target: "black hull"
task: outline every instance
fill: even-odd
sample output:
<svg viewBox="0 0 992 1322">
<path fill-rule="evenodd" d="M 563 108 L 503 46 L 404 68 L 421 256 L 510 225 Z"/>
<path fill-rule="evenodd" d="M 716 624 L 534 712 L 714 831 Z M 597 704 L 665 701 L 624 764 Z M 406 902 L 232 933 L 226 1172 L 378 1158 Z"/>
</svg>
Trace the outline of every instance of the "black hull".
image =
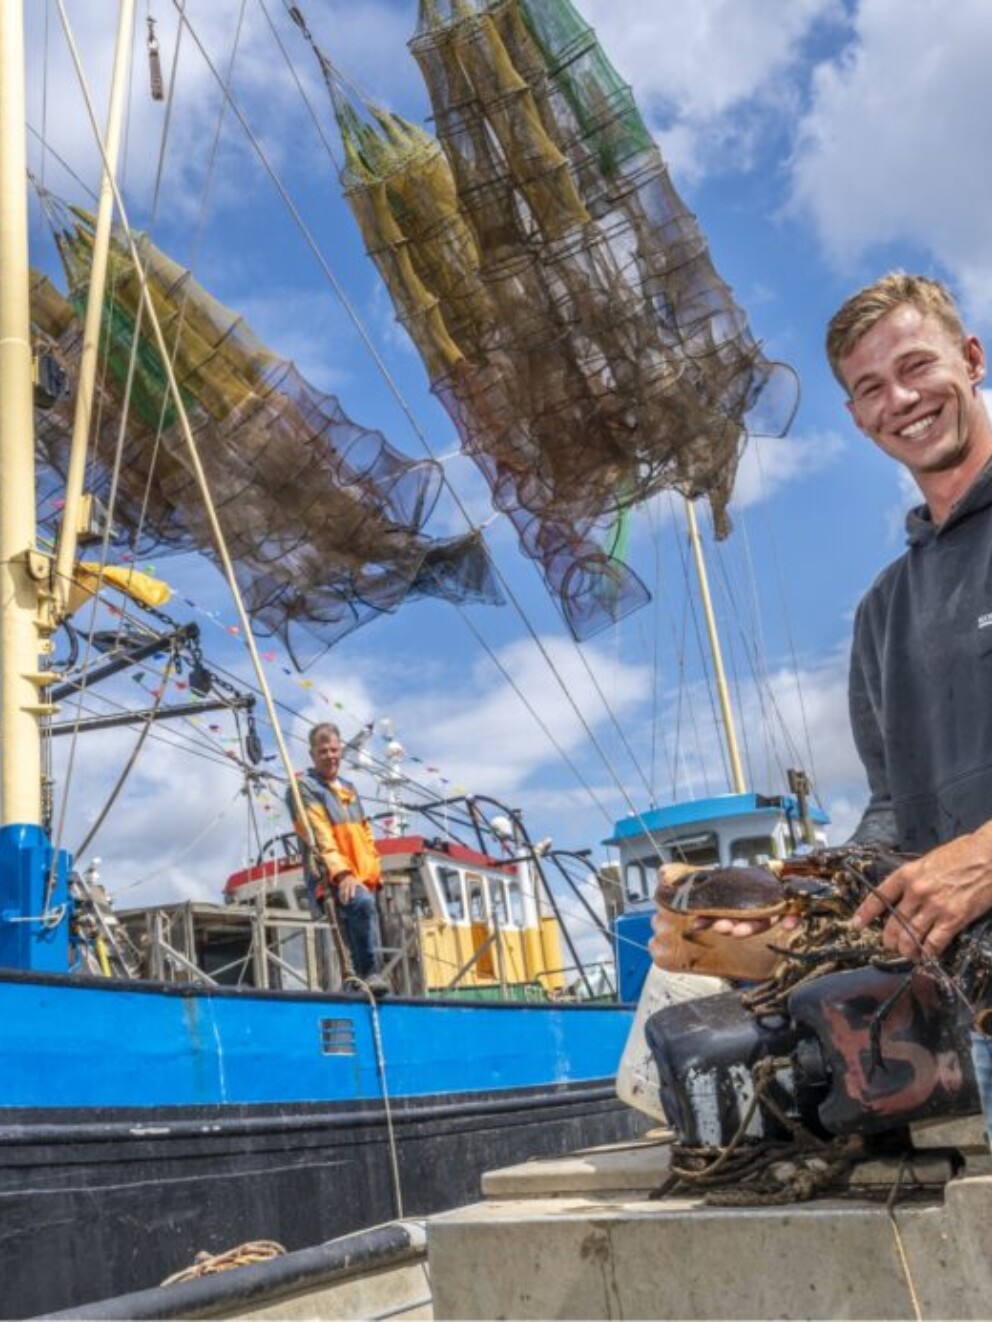
<svg viewBox="0 0 992 1322">
<path fill-rule="evenodd" d="M 637 1137 L 647 1126 L 647 1119 L 616 1101 L 611 1084 L 574 1086 L 559 1091 L 521 1090 L 512 1095 L 430 1098 L 394 1102 L 391 1113 L 402 1204 L 396 1198 L 388 1129 L 382 1108 L 338 1105 L 171 1110 L 151 1123 L 147 1112 L 49 1112 L 34 1118 L 0 1112 L 1 1317 L 21 1318 L 153 1286 L 192 1263 L 197 1251 L 217 1252 L 254 1239 L 275 1239 L 292 1251 L 397 1217 L 423 1215 L 478 1199 L 482 1172 L 522 1160 Z"/>
</svg>

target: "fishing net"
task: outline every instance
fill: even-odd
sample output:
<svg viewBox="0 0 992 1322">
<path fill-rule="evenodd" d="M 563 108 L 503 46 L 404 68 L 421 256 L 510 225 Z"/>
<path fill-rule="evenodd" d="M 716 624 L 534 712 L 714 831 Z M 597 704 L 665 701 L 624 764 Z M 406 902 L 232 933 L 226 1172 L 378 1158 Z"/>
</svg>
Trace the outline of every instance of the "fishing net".
<svg viewBox="0 0 992 1322">
<path fill-rule="evenodd" d="M 336 397 L 313 387 L 293 365 L 264 346 L 240 317 L 215 300 L 180 266 L 141 236 L 138 248 L 201 461 L 248 609 L 262 629 L 280 635 L 298 664 L 304 664 L 353 628 L 414 595 L 493 602 L 499 599 L 484 546 L 476 535 L 436 542 L 422 532 L 438 496 L 442 474 L 436 462 L 411 460 L 390 446 L 381 433 L 350 420 Z M 112 513 L 115 525 L 140 554 L 158 546 L 215 553 L 211 531 L 167 386 L 165 370 L 140 311 L 140 283 L 124 243 L 113 239 L 101 347 L 102 370 L 87 488 L 107 501 L 129 380 L 128 420 Z M 71 320 L 55 306 L 49 289 L 37 304 L 36 319 L 71 372 L 78 362 L 93 239 L 92 218 L 81 210 L 64 212 L 55 234 L 70 288 Z M 37 440 L 45 471 L 64 474 L 73 411 L 67 399 L 41 415 Z"/>
<path fill-rule="evenodd" d="M 537 561 L 574 634 L 583 639 L 649 599 L 646 590 L 615 550 L 625 511 L 662 489 L 709 496 L 718 537 L 730 530 L 726 511 L 746 430 L 782 434 L 796 406 L 795 378 L 789 370 L 764 358 L 726 284 L 718 277 L 697 224 L 680 199 L 630 92 L 607 59 L 590 28 L 566 0 L 422 0 L 412 47 L 430 95 L 437 138 L 352 93 L 308 33 L 327 82 L 344 144 L 344 192 L 401 320 L 424 359 L 432 385 L 490 486 L 495 506 L 514 521 L 524 550 Z"/>
</svg>

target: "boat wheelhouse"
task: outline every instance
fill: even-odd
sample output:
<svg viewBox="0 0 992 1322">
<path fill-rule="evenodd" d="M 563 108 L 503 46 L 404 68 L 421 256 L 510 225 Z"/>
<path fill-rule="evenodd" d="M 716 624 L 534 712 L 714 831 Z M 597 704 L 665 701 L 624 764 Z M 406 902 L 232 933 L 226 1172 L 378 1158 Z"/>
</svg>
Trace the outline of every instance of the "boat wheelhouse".
<svg viewBox="0 0 992 1322">
<path fill-rule="evenodd" d="M 537 1001 L 560 998 L 583 971 L 564 965 L 560 929 L 547 889 L 530 858 L 498 858 L 446 839 L 401 836 L 376 841 L 383 865 L 383 885 L 377 896 L 385 975 L 399 995 Z M 342 973 L 328 923 L 311 915 L 302 861 L 293 835 L 276 840 L 256 863 L 231 875 L 224 886 L 224 904 L 190 901 L 127 910 L 116 915 L 140 963 L 140 975 L 170 981 L 253 987 L 265 990 L 334 991 L 341 987 Z"/>
<path fill-rule="evenodd" d="M 797 795 L 766 796 L 749 791 L 680 802 L 619 820 L 606 844 L 618 848 L 622 910 L 613 921 L 620 1000 L 637 1000 L 650 964 L 648 945 L 658 868 L 677 861 L 698 867 L 757 864 L 790 856 L 805 844 L 825 845 L 829 818 L 820 809 L 805 805 Z"/>
</svg>

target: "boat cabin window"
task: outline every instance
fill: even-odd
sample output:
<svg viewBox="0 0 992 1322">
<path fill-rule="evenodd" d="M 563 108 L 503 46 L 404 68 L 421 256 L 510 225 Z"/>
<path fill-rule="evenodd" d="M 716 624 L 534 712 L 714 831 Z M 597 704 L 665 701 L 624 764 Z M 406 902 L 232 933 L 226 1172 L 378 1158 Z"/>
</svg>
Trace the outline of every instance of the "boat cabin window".
<svg viewBox="0 0 992 1322">
<path fill-rule="evenodd" d="M 730 859 L 732 865 L 757 865 L 777 856 L 778 852 L 775 839 L 771 835 L 737 838 L 730 843 Z"/>
<path fill-rule="evenodd" d="M 485 923 L 488 918 L 485 899 L 485 880 L 477 874 L 468 874 L 468 885 L 470 920 L 474 923 Z"/>
<path fill-rule="evenodd" d="M 243 932 L 232 932 L 198 933 L 195 963 L 199 968 L 221 986 L 234 987 L 245 985 L 254 987 L 255 981 L 251 958 L 252 950 L 251 931 L 247 929 Z"/>
<path fill-rule="evenodd" d="M 419 870 L 413 869 L 409 875 L 410 887 L 410 902 L 413 915 L 418 918 L 432 918 L 432 907 L 427 891 L 424 878 Z"/>
<path fill-rule="evenodd" d="M 490 901 L 494 920 L 501 928 L 507 924 L 507 901 L 503 883 L 490 879 Z"/>
<path fill-rule="evenodd" d="M 514 926 L 521 928 L 524 926 L 524 913 L 520 882 L 515 879 L 506 883 L 506 887 L 509 905 L 510 920 Z"/>
<path fill-rule="evenodd" d="M 719 841 L 716 832 L 707 832 L 696 835 L 673 839 L 664 843 L 665 861 L 682 862 L 699 868 L 720 863 Z"/>
<path fill-rule="evenodd" d="M 287 967 L 283 968 L 276 964 L 270 966 L 268 975 L 271 988 L 286 990 L 305 990 L 310 988 L 311 979 L 309 967 L 306 930 L 298 929 L 281 930 L 277 928 L 269 936 L 268 947 Z"/>
<path fill-rule="evenodd" d="M 438 867 L 438 875 L 450 922 L 463 922 L 465 918 L 465 911 L 460 874 L 457 869 L 446 867 Z"/>
<path fill-rule="evenodd" d="M 658 869 L 662 861 L 656 854 L 645 858 L 628 861 L 625 868 L 625 884 L 628 902 L 635 903 L 652 898 L 656 882 Z"/>
</svg>

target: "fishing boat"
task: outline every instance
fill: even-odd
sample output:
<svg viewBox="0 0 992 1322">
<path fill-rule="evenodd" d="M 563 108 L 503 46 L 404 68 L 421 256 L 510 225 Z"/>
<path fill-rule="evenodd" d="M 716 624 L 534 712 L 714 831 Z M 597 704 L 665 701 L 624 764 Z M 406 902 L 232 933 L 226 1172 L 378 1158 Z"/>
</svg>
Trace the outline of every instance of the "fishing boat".
<svg viewBox="0 0 992 1322">
<path fill-rule="evenodd" d="M 648 1122 L 616 1100 L 612 1081 L 631 1023 L 638 970 L 623 969 L 621 994 L 578 956 L 548 868 L 570 866 L 573 899 L 597 923 L 602 879 L 529 836 L 520 815 L 474 796 L 433 806 L 402 801 L 392 767 L 380 916 L 391 996 L 342 989 L 342 958 L 329 928 L 309 913 L 297 843 L 285 839 L 226 880 L 198 878 L 203 898 L 128 908 L 109 904 L 94 867 L 82 872 L 62 848 L 42 762 L 46 736 L 77 735 L 85 718 L 56 722 L 57 707 L 90 687 L 73 645 L 65 666 L 54 636 L 82 609 L 89 651 L 107 644 L 112 674 L 162 652 L 169 676 L 182 666 L 200 700 L 243 711 L 240 695 L 219 689 L 190 628 L 98 629 L 104 595 L 162 613 L 134 558 L 152 547 L 205 553 L 231 584 L 237 623 L 291 797 L 296 778 L 253 629 L 278 639 L 296 664 L 408 597 L 487 602 L 500 596 L 481 537 L 431 538 L 425 526 L 441 482 L 437 463 L 404 458 L 373 428 L 361 428 L 129 222 L 116 175 L 134 0 L 122 3 L 96 211 L 39 196 L 53 224 L 69 292 L 29 273 L 26 224 L 21 2 L 2 0 L 0 328 L 0 582 L 5 618 L 0 640 L 3 752 L 0 845 L 0 1047 L 7 1065 L 0 1095 L 0 1199 L 4 1228 L 0 1314 L 21 1317 L 153 1286 L 204 1251 L 262 1238 L 295 1250 L 377 1222 L 430 1212 L 473 1198 L 483 1168 L 636 1137 Z M 568 4 L 558 29 L 540 4 L 458 5 L 423 4 L 413 50 L 429 81 L 444 149 L 386 111 L 348 109 L 341 79 L 293 5 L 290 16 L 318 55 L 346 151 L 345 191 L 372 256 L 445 406 L 578 641 L 621 619 L 646 597 L 622 553 L 627 508 L 661 489 L 708 496 L 722 528 L 741 432 L 789 374 L 764 359 L 638 123 L 633 102 Z M 649 866 L 628 825 L 618 824 L 627 887 Z M 513 159 L 517 183 L 485 184 L 498 140 Z M 660 857 L 675 819 L 640 817 L 643 836 Z M 37 537 L 32 403 L 45 518 L 56 543 Z M 168 715 L 164 684 L 136 720 L 146 730 Z M 692 831 L 729 816 L 724 804 L 697 805 Z M 398 818 L 426 806 L 435 824 L 415 835 Z M 644 938 L 618 920 L 612 931 L 625 951 Z M 257 732 L 249 720 L 243 761 L 258 765 Z M 101 549 L 96 564 L 79 562 L 80 533 Z M 106 551 L 121 540 L 133 557 L 112 566 Z M 801 806 L 786 798 L 772 807 L 784 824 Z M 735 805 L 744 819 L 769 808 L 755 799 Z M 517 187 L 537 228 L 523 233 Z M 87 461 L 86 439 L 95 430 L 105 448 Z M 471 178 L 471 145 L 489 154 Z M 589 463 L 568 460 L 588 435 Z"/>
</svg>

